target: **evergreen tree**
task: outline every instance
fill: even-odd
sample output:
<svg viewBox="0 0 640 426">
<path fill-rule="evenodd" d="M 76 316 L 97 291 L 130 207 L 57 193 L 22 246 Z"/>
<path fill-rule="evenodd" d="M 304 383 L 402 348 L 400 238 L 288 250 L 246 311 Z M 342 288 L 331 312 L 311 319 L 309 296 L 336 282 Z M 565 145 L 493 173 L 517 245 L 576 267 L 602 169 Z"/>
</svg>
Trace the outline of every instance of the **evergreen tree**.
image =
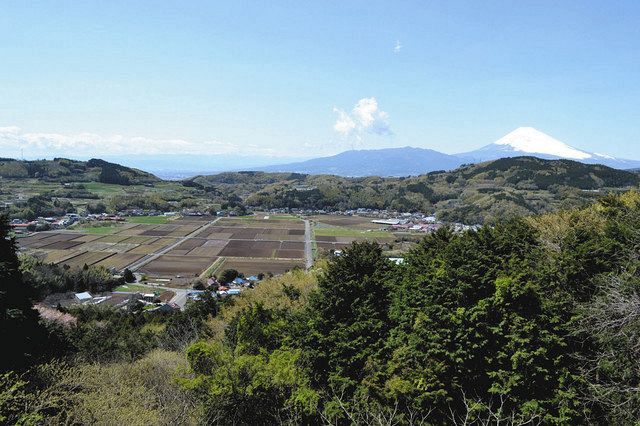
<svg viewBox="0 0 640 426">
<path fill-rule="evenodd" d="M 342 256 L 333 259 L 318 283 L 318 289 L 310 301 L 310 331 L 306 345 L 311 350 L 309 354 L 316 380 L 319 385 L 332 387 L 336 391 L 351 394 L 367 375 L 372 371 L 368 368 L 382 349 L 389 329 L 388 312 L 390 297 L 389 280 L 393 277 L 394 265 L 384 257 L 378 244 L 374 242 L 356 242 L 344 250 Z"/>
<path fill-rule="evenodd" d="M 30 287 L 23 282 L 14 239 L 10 234 L 11 229 L 6 216 L 0 216 L 0 341 L 4 342 L 3 359 L 0 370 L 19 370 L 31 364 L 37 359 L 44 344 L 45 333 L 39 322 L 39 314 L 34 310 L 30 299 L 33 294 Z"/>
<path fill-rule="evenodd" d="M 132 283 L 136 282 L 136 279 L 133 273 L 127 268 L 125 268 L 123 275 L 123 277 L 126 283 Z"/>
</svg>

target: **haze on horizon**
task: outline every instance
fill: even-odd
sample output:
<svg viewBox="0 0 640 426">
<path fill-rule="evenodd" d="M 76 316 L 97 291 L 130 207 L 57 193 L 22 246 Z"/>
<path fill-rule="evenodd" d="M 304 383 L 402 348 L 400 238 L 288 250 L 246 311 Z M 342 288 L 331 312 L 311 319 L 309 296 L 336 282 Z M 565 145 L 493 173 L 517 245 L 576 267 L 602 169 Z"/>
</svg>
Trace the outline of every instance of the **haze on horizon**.
<svg viewBox="0 0 640 426">
<path fill-rule="evenodd" d="M 640 24 L 640 3 L 631 1 L 603 2 L 500 1 L 412 2 L 321 2 L 302 5 L 296 2 L 134 2 L 33 2 L 4 1 L 0 18 L 0 35 L 3 65 L 0 69 L 0 157 L 100 156 L 161 154 L 230 155 L 295 158 L 328 155 L 351 149 L 412 146 L 452 153 L 469 151 L 493 142 L 519 126 L 533 126 L 572 146 L 625 158 L 640 158 Z"/>
</svg>

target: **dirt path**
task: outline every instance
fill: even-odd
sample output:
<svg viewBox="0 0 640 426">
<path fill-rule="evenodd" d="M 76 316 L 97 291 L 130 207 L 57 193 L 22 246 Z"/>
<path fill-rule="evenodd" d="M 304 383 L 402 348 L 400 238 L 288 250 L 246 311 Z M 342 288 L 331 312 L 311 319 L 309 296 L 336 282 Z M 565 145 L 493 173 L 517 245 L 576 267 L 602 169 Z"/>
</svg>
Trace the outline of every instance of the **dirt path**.
<svg viewBox="0 0 640 426">
<path fill-rule="evenodd" d="M 145 256 L 141 259 L 129 265 L 127 268 L 133 272 L 137 270 L 147 264 L 180 245 L 184 242 L 192 238 L 196 235 L 205 230 L 216 223 L 220 218 L 217 218 L 212 221 L 206 224 L 195 230 L 191 233 L 177 240 L 176 242 L 164 247 L 156 252 L 149 254 Z"/>
<path fill-rule="evenodd" d="M 313 266 L 313 257 L 311 237 L 311 226 L 309 220 L 305 220 L 305 265 L 307 270 Z"/>
</svg>

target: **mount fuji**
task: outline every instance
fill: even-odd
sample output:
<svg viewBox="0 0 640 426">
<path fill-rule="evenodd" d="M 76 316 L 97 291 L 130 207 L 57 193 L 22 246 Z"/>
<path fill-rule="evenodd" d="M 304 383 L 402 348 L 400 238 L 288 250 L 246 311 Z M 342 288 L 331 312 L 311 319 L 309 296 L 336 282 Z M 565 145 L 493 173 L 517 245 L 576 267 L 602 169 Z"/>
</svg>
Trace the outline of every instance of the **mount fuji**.
<svg viewBox="0 0 640 426">
<path fill-rule="evenodd" d="M 573 147 L 531 127 L 520 127 L 509 133 L 495 142 L 473 151 L 459 154 L 447 154 L 429 149 L 410 147 L 346 151 L 336 155 L 311 159 L 301 162 L 263 166 L 251 170 L 270 172 L 292 172 L 310 174 L 330 174 L 355 177 L 360 176 L 403 176 L 418 175 L 438 170 L 452 170 L 464 164 L 495 160 L 506 157 L 530 156 L 552 160 L 567 159 L 589 164 L 600 164 L 619 169 L 640 169 L 640 161 L 621 159 L 607 155 L 589 152 Z"/>
<path fill-rule="evenodd" d="M 630 169 L 640 167 L 640 161 L 621 159 L 603 154 L 587 152 L 573 147 L 550 136 L 532 127 L 520 127 L 509 133 L 495 142 L 473 151 L 461 154 L 457 156 L 469 158 L 474 162 L 493 160 L 505 157 L 526 156 L 533 156 L 545 159 L 568 159 L 590 164 L 600 164 L 619 169 Z"/>
</svg>

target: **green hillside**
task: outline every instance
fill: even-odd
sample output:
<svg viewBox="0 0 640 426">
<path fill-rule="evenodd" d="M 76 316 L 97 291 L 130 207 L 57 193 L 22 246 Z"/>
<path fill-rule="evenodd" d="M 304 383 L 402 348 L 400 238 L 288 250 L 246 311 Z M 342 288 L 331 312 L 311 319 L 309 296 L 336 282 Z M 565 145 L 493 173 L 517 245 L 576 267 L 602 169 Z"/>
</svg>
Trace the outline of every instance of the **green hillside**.
<svg viewBox="0 0 640 426">
<path fill-rule="evenodd" d="M 61 158 L 50 160 L 40 160 L 28 161 L 3 158 L 0 162 L 0 178 L 21 179 L 36 178 L 43 181 L 56 182 L 93 182 L 110 183 L 124 185 L 136 185 L 156 182 L 160 180 L 150 173 L 97 159 L 92 159 L 88 161 L 80 161 Z"/>
<path fill-rule="evenodd" d="M 367 177 L 359 178 L 348 178 L 329 175 L 310 175 L 286 173 L 240 172 L 198 177 L 185 181 L 185 185 L 240 197 L 248 205 L 267 208 L 349 209 L 363 208 L 434 212 L 442 219 L 472 223 L 481 223 L 507 216 L 525 215 L 550 211 L 560 208 L 580 206 L 592 201 L 601 192 L 637 187 L 640 182 L 639 174 L 598 165 L 590 165 L 568 160 L 545 160 L 533 157 L 517 157 L 464 166 L 453 171 L 434 172 L 416 177 L 396 178 Z"/>
</svg>

